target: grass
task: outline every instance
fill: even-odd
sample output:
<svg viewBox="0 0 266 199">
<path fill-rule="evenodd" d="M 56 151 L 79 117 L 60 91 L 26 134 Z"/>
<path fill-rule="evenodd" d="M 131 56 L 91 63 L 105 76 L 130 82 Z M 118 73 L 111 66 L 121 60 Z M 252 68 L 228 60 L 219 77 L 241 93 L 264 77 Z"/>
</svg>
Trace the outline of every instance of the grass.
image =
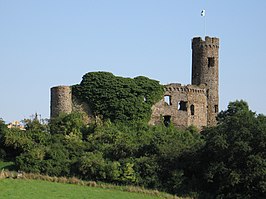
<svg viewBox="0 0 266 199">
<path fill-rule="evenodd" d="M 111 189 L 106 189 L 94 187 L 83 186 L 71 184 L 67 184 L 51 182 L 39 180 L 13 179 L 10 178 L 6 179 L 0 179 L 0 198 L 3 199 L 7 198 L 8 199 L 19 198 L 28 199 L 32 199 L 36 198 L 41 199 L 62 198 L 67 199 L 74 199 L 72 198 L 79 199 L 110 199 L 108 198 L 117 199 L 157 199 L 160 197 L 153 196 L 137 193 L 125 192 L 117 190 Z"/>
<path fill-rule="evenodd" d="M 41 199 L 50 198 L 62 198 L 66 199 L 71 198 L 80 199 L 78 198 L 101 199 L 107 199 L 111 198 L 118 199 L 156 199 L 160 198 L 169 199 L 192 199 L 189 197 L 179 197 L 175 196 L 155 190 L 149 190 L 142 187 L 128 186 L 120 186 L 109 184 L 101 183 L 97 183 L 94 181 L 83 181 L 77 178 L 73 177 L 68 178 L 66 177 L 54 177 L 45 175 L 12 171 L 7 170 L 10 168 L 14 168 L 14 162 L 4 162 L 0 161 L 0 199 L 11 198 L 24 198 L 22 199 L 35 198 Z"/>
</svg>

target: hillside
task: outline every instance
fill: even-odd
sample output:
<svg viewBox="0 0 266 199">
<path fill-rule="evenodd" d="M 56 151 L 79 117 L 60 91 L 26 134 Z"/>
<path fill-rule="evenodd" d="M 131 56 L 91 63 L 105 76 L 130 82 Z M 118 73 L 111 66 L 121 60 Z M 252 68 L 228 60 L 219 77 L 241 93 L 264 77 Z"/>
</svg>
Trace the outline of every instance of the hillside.
<svg viewBox="0 0 266 199">
<path fill-rule="evenodd" d="M 36 198 L 42 199 L 49 198 L 79 199 L 79 198 L 102 199 L 108 198 L 117 199 L 157 199 L 162 197 L 160 197 L 147 195 L 139 193 L 134 193 L 119 191 L 120 190 L 98 188 L 94 187 L 83 186 L 71 184 L 67 184 L 50 182 L 38 180 L 12 179 L 2 179 L 0 182 L 0 198 L 6 198 L 10 199 L 15 198 L 21 198 L 25 199 Z"/>
</svg>

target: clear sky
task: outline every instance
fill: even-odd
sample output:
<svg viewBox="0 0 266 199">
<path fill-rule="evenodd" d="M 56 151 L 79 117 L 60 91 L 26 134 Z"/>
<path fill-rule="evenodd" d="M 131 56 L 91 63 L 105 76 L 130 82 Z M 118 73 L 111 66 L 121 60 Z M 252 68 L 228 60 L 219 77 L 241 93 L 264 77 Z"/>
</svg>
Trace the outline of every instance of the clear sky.
<svg viewBox="0 0 266 199">
<path fill-rule="evenodd" d="M 1 87 L 0 104 L 0 117 L 7 122 L 28 118 L 36 112 L 44 118 L 49 118 L 50 106 L 50 87 L 58 85 L 72 85 L 80 82 L 85 72 L 98 71 L 109 71 L 118 76 L 133 77 L 141 75 L 158 80 L 163 84 L 175 82 L 189 85 L 191 78 L 191 38 L 198 36 L 204 37 L 204 18 L 200 16 L 201 9 L 206 9 L 206 32 L 208 36 L 220 37 L 220 107 L 223 111 L 231 100 L 244 99 L 249 103 L 251 109 L 256 112 L 266 114 L 266 0 L 248 0 L 155 0 L 0 0 L 0 83 Z"/>
</svg>

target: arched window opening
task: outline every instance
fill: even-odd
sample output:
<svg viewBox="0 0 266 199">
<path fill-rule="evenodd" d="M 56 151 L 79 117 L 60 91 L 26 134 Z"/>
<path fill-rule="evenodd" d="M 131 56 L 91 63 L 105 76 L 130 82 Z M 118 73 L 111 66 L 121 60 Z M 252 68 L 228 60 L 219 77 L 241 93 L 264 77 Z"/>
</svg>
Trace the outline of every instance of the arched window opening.
<svg viewBox="0 0 266 199">
<path fill-rule="evenodd" d="M 185 101 L 180 101 L 178 104 L 178 110 L 183 111 L 187 111 L 187 102 Z"/>
<path fill-rule="evenodd" d="M 168 106 L 172 105 L 171 100 L 171 96 L 169 95 L 165 95 L 164 98 L 165 105 L 166 103 Z"/>
<path fill-rule="evenodd" d="M 194 115 L 195 113 L 194 107 L 193 103 L 190 107 L 191 115 Z"/>
</svg>

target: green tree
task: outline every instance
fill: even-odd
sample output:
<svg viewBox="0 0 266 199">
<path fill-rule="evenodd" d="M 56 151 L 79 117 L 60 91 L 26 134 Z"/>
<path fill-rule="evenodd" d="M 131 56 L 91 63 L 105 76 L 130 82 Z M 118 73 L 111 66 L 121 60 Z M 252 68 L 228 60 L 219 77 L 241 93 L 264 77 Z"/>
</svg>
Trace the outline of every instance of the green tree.
<svg viewBox="0 0 266 199">
<path fill-rule="evenodd" d="M 266 190 L 266 118 L 262 115 L 257 115 L 250 110 L 246 102 L 242 101 L 238 101 L 234 102 L 230 102 L 226 111 L 221 112 L 218 116 L 218 125 L 212 128 L 208 128 L 202 132 L 206 143 L 199 153 L 199 163 L 196 169 L 199 174 L 201 189 L 217 198 L 265 198 Z"/>
<path fill-rule="evenodd" d="M 74 112 L 73 113 L 67 114 L 62 114 L 55 118 L 53 118 L 51 119 L 49 124 L 50 128 L 50 133 L 53 134 L 59 134 L 63 135 L 67 138 L 69 139 L 80 140 L 82 139 L 82 130 L 86 128 L 86 125 L 82 113 Z"/>
<path fill-rule="evenodd" d="M 4 141 L 3 137 L 6 131 L 7 131 L 7 127 L 3 119 L 1 117 L 0 120 L 0 159 L 5 159 L 6 157 L 6 152 L 4 148 Z"/>
<path fill-rule="evenodd" d="M 42 132 L 47 132 L 49 131 L 48 127 L 48 123 L 47 121 L 49 120 L 45 119 L 40 119 L 39 120 L 38 115 L 36 112 L 32 119 L 25 119 L 22 121 L 24 124 L 25 129 L 29 131 Z"/>
<path fill-rule="evenodd" d="M 103 157 L 103 154 L 100 152 L 87 152 L 83 154 L 78 161 L 78 167 L 79 171 L 83 177 L 84 178 L 88 180 L 105 180 L 107 176 L 106 173 L 106 169 L 105 169 L 107 164 Z"/>
</svg>

